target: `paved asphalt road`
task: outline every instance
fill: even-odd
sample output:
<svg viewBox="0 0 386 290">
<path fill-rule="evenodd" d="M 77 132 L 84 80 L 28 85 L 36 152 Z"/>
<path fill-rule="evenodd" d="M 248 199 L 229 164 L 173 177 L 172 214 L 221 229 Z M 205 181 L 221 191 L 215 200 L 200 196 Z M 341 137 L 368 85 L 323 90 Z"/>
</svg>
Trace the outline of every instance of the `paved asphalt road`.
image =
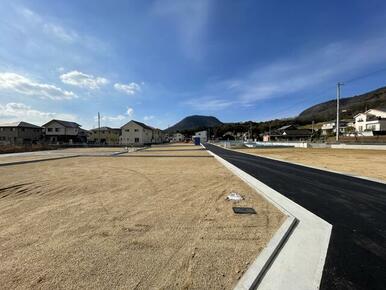
<svg viewBox="0 0 386 290">
<path fill-rule="evenodd" d="M 386 289 L 386 185 L 361 179 L 287 163 L 227 150 L 205 143 L 206 148 L 264 183 L 307 209 L 333 225 L 331 237 L 320 289 Z"/>
</svg>

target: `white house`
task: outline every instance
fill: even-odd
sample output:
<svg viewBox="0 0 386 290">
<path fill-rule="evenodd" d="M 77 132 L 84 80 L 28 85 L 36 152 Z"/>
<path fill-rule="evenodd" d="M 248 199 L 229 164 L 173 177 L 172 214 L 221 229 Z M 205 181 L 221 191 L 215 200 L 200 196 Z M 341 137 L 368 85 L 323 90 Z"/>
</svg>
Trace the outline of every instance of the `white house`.
<svg viewBox="0 0 386 290">
<path fill-rule="evenodd" d="M 355 131 L 359 134 L 364 135 L 368 135 L 370 136 L 374 134 L 374 132 L 379 132 L 386 131 L 386 112 L 382 110 L 378 109 L 370 109 L 363 113 L 360 113 L 355 116 L 354 115 L 355 127 Z"/>
<path fill-rule="evenodd" d="M 51 143 L 67 143 L 84 142 L 88 140 L 83 140 L 80 135 L 82 131 L 81 126 L 75 122 L 72 122 L 54 119 L 43 125 L 45 135 L 47 140 Z"/>
<path fill-rule="evenodd" d="M 208 140 L 207 135 L 207 131 L 205 130 L 206 131 L 201 131 L 194 133 L 196 134 L 192 137 L 193 141 L 195 137 L 199 137 L 200 139 L 200 141 L 201 143 L 209 141 Z"/>
<path fill-rule="evenodd" d="M 152 138 L 151 143 L 156 144 L 164 143 L 165 139 L 165 135 L 163 131 L 157 128 L 150 127 L 152 128 Z"/>
<path fill-rule="evenodd" d="M 336 134 L 336 121 L 334 120 L 332 121 L 326 122 L 322 124 L 321 129 L 321 135 L 324 136 L 328 136 Z M 352 123 L 344 120 L 341 120 L 339 123 L 339 130 L 340 134 L 344 134 L 349 132 L 352 129 L 353 125 Z"/>
<path fill-rule="evenodd" d="M 183 134 L 179 133 L 174 133 L 172 137 L 172 142 L 183 142 L 185 138 L 185 136 Z"/>
<path fill-rule="evenodd" d="M 151 144 L 152 142 L 153 128 L 143 123 L 136 121 L 132 120 L 127 123 L 121 127 L 121 135 L 119 138 L 119 143 L 123 145 L 138 145 Z"/>
</svg>

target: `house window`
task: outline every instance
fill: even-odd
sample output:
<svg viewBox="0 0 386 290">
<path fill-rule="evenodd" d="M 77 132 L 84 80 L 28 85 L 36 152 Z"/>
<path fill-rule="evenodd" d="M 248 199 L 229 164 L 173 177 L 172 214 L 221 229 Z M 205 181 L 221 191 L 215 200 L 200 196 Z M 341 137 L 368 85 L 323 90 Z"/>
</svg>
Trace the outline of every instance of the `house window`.
<svg viewBox="0 0 386 290">
<path fill-rule="evenodd" d="M 59 128 L 55 128 L 55 132 L 59 132 Z"/>
<path fill-rule="evenodd" d="M 53 128 L 48 128 L 48 132 L 52 132 L 53 130 Z"/>
<path fill-rule="evenodd" d="M 135 143 L 139 143 L 139 138 L 135 138 Z"/>
<path fill-rule="evenodd" d="M 367 129 L 373 131 L 377 130 L 376 129 L 376 125 L 374 124 L 370 124 L 372 125 L 367 125 Z"/>
<path fill-rule="evenodd" d="M 126 132 L 130 132 L 130 130 L 129 129 L 125 129 Z"/>
<path fill-rule="evenodd" d="M 361 132 L 363 131 L 363 126 L 359 126 L 358 128 L 360 133 Z"/>
<path fill-rule="evenodd" d="M 140 131 L 138 129 L 134 129 L 135 133 L 136 132 Z"/>
</svg>

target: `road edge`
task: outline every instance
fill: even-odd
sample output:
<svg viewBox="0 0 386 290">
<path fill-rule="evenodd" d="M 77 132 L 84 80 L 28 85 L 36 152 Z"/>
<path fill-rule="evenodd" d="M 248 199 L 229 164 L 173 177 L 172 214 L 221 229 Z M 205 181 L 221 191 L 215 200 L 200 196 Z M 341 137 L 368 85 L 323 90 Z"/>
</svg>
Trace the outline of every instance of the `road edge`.
<svg viewBox="0 0 386 290">
<path fill-rule="evenodd" d="M 262 289 L 319 289 L 331 234 L 332 225 L 317 216 L 271 188 L 206 148 L 208 152 L 233 173 L 255 189 L 260 194 L 284 213 L 298 221 L 297 227 L 292 226 L 292 232 L 284 238 L 282 235 L 282 243 L 278 243 L 271 239 L 268 246 L 275 246 L 275 250 L 267 248 L 267 252 L 262 257 L 258 256 L 252 265 L 242 277 L 234 289 L 240 290 L 257 288 Z M 261 267 L 264 258 L 267 267 Z M 251 267 L 256 263 L 256 267 Z"/>
</svg>

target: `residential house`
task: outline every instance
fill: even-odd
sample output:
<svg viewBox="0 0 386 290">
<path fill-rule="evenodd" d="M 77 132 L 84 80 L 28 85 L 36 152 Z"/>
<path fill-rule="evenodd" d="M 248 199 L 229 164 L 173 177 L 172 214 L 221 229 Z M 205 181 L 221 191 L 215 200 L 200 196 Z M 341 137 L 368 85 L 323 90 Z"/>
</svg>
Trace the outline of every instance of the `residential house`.
<svg viewBox="0 0 386 290">
<path fill-rule="evenodd" d="M 272 132 L 268 133 L 267 132 L 263 138 L 263 141 L 304 141 L 309 140 L 312 136 L 313 133 L 312 130 L 306 129 L 297 129 L 297 127 L 293 125 L 287 125 L 272 131 Z"/>
<path fill-rule="evenodd" d="M 153 141 L 153 128 L 143 123 L 133 120 L 132 120 L 127 123 L 121 127 L 121 135 L 119 138 L 119 143 L 122 145 L 131 145 L 140 146 L 148 144 L 151 144 Z"/>
<path fill-rule="evenodd" d="M 172 137 L 172 140 L 170 141 L 175 142 L 183 142 L 185 140 L 185 136 L 183 134 L 179 133 L 174 133 Z"/>
<path fill-rule="evenodd" d="M 72 122 L 54 119 L 43 125 L 45 135 L 46 139 L 49 143 L 85 143 L 85 132 L 80 127 L 80 125 L 75 122 Z"/>
<path fill-rule="evenodd" d="M 166 138 L 166 136 L 163 131 L 157 128 L 150 127 L 152 128 L 152 139 L 151 143 L 154 144 L 160 144 L 165 142 Z"/>
<path fill-rule="evenodd" d="M 333 121 L 326 122 L 322 124 L 321 131 L 321 135 L 324 136 L 331 136 L 336 134 L 336 120 L 331 120 Z M 339 133 L 343 135 L 349 133 L 353 128 L 353 123 L 348 120 L 341 120 L 339 123 Z"/>
<path fill-rule="evenodd" d="M 370 109 L 363 113 L 360 113 L 354 116 L 354 124 L 356 133 L 360 135 L 369 136 L 378 135 L 382 135 L 386 134 L 386 110 L 380 109 Z"/>
<path fill-rule="evenodd" d="M 111 145 L 115 145 L 119 144 L 119 138 L 121 134 L 121 130 L 120 128 L 100 127 L 102 128 L 97 128 L 90 130 L 90 132 L 88 140 L 90 143 L 101 144 Z"/>
<path fill-rule="evenodd" d="M 231 131 L 228 131 L 222 135 L 221 139 L 224 140 L 234 140 L 236 139 L 236 135 L 235 133 Z"/>
<path fill-rule="evenodd" d="M 4 123 L 0 124 L 0 144 L 5 145 L 22 145 L 38 143 L 42 140 L 43 132 L 43 128 L 36 125 L 21 121 L 21 122 L 8 123 Z"/>
<path fill-rule="evenodd" d="M 208 141 L 207 132 L 205 129 L 204 131 L 202 131 L 196 132 L 194 136 L 192 136 L 192 140 L 193 140 L 198 137 L 200 138 L 200 141 L 201 143 L 206 142 Z"/>
</svg>

